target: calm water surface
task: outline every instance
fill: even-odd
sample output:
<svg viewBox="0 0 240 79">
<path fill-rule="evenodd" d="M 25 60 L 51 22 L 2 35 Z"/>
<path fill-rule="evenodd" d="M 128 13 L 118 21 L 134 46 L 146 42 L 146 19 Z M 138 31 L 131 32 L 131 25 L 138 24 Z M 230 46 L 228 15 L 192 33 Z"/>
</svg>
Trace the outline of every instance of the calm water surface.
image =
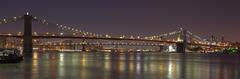
<svg viewBox="0 0 240 79">
<path fill-rule="evenodd" d="M 239 57 L 211 57 L 200 54 L 171 54 L 149 53 L 99 53 L 95 52 L 89 53 L 81 53 L 77 52 L 69 53 L 57 53 L 52 52 L 50 53 L 33 53 L 33 61 L 24 61 L 18 64 L 0 64 L 0 79 L 240 79 L 240 68 Z"/>
</svg>

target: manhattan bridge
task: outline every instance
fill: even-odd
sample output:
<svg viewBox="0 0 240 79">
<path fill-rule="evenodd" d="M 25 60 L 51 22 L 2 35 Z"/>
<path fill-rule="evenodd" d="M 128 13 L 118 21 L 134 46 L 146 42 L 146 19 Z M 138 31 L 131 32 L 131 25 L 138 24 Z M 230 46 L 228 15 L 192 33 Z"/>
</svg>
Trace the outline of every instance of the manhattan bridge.
<svg viewBox="0 0 240 79">
<path fill-rule="evenodd" d="M 0 44 L 1 48 L 18 48 L 22 49 L 24 53 L 30 53 L 36 50 L 63 50 L 68 51 L 72 50 L 85 51 L 116 51 L 120 52 L 121 51 L 125 52 L 138 51 L 147 51 L 170 52 L 176 52 L 181 53 L 195 51 L 203 52 L 204 51 L 220 51 L 226 48 L 231 47 L 231 43 L 225 41 L 205 39 L 185 29 L 181 28 L 178 30 L 162 34 L 159 34 L 151 36 L 130 36 L 122 35 L 116 36 L 108 34 L 100 34 L 84 31 L 78 28 L 73 27 L 66 25 L 51 22 L 45 19 L 36 16 L 30 15 L 28 12 L 26 15 L 8 18 L 1 19 L 0 24 L 1 28 L 4 28 L 4 25 L 11 24 L 21 21 L 25 22 L 24 23 L 24 28 L 23 32 L 11 33 L 0 33 L 0 39 L 1 43 Z M 59 30 L 58 33 L 54 33 L 48 32 L 44 33 L 32 32 L 32 23 L 40 24 L 48 27 L 52 27 Z"/>
</svg>

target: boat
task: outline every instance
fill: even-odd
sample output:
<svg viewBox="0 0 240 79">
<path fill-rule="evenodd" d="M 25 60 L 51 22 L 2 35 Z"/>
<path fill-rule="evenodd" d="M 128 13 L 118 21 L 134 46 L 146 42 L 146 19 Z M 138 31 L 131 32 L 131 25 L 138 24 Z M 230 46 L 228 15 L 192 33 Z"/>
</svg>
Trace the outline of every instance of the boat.
<svg viewBox="0 0 240 79">
<path fill-rule="evenodd" d="M 23 57 L 20 50 L 13 48 L 0 48 L 0 63 L 18 63 L 22 61 L 23 59 Z"/>
</svg>

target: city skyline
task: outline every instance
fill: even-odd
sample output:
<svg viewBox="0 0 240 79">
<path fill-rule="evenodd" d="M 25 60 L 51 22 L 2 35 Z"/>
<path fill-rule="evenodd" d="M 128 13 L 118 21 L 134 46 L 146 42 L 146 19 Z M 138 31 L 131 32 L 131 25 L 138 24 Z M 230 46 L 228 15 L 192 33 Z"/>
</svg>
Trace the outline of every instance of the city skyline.
<svg viewBox="0 0 240 79">
<path fill-rule="evenodd" d="M 123 34 L 128 35 L 155 35 L 160 34 L 178 29 L 180 24 L 184 28 L 185 28 L 201 36 L 206 36 L 215 35 L 220 37 L 223 36 L 228 40 L 235 41 L 239 41 L 240 39 L 239 37 L 235 37 L 240 33 L 238 31 L 240 23 L 238 23 L 240 11 L 236 9 L 239 5 L 236 4 L 239 2 L 228 2 L 224 1 L 220 2 L 208 1 L 200 1 L 194 2 L 186 0 L 182 2 L 173 2 L 169 1 L 165 2 L 143 1 L 122 1 L 118 2 L 110 1 L 101 1 L 103 2 L 95 1 L 84 2 L 74 1 L 49 1 L 46 3 L 43 1 L 36 2 L 27 0 L 25 1 L 17 1 L 14 3 L 8 2 L 8 1 L 0 3 L 3 7 L 0 8 L 4 10 L 6 8 L 9 10 L 1 11 L 2 15 L 1 18 L 7 17 L 11 17 L 19 15 L 22 15 L 28 11 L 33 15 L 46 18 L 50 21 L 74 26 L 87 31 L 92 32 L 103 34 L 110 34 L 119 35 Z M 12 29 L 12 27 L 6 27 L 4 24 L 3 27 L 0 31 L 18 31 L 18 29 Z M 35 29 L 42 28 L 40 27 L 35 27 Z M 19 27 L 13 26 L 19 28 Z"/>
</svg>

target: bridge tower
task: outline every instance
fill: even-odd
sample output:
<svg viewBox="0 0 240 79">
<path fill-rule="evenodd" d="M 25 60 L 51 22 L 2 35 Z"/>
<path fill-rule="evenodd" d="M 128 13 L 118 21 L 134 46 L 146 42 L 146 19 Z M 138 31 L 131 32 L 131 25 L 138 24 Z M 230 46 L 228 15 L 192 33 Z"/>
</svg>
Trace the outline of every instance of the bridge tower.
<svg viewBox="0 0 240 79">
<path fill-rule="evenodd" d="M 25 57 L 32 57 L 33 50 L 32 41 L 32 21 L 33 17 L 31 15 L 30 16 L 28 12 L 26 16 L 25 14 L 23 18 L 24 18 L 24 28 L 23 43 L 23 53 Z"/>
<path fill-rule="evenodd" d="M 178 43 L 176 43 L 176 48 L 177 46 L 176 51 L 178 53 L 185 53 L 186 52 L 187 42 L 187 35 L 186 37 L 187 31 L 184 29 L 182 28 L 180 29 L 181 31 L 178 38 L 179 39 L 181 40 L 178 40 Z"/>
</svg>

